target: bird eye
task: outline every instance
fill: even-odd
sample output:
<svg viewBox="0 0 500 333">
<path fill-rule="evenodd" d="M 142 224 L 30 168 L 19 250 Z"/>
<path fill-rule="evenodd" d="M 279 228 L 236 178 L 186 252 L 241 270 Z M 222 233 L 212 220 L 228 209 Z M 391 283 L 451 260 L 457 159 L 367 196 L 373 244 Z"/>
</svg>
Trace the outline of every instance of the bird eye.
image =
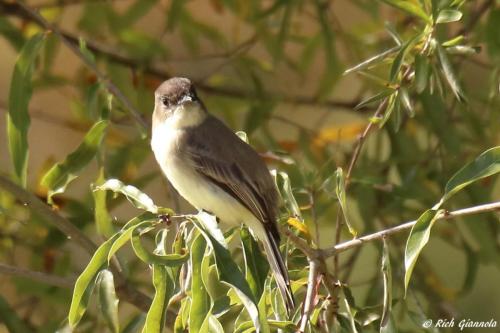
<svg viewBox="0 0 500 333">
<path fill-rule="evenodd" d="M 162 97 L 161 101 L 164 106 L 168 107 L 170 106 L 170 102 L 168 98 L 166 97 Z"/>
</svg>

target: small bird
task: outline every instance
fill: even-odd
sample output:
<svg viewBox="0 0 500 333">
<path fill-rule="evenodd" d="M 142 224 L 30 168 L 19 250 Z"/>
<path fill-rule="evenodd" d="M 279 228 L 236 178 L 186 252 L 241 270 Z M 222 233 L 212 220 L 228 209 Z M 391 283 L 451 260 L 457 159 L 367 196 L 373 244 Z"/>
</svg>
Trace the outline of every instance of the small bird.
<svg viewBox="0 0 500 333">
<path fill-rule="evenodd" d="M 262 159 L 254 149 L 242 140 L 220 120 L 209 114 L 204 104 L 198 97 L 194 87 L 188 78 L 171 78 L 160 85 L 155 92 L 155 106 L 152 118 L 152 136 L 151 145 L 156 159 L 166 177 L 181 196 L 197 209 L 215 215 L 221 222 L 235 227 L 245 223 L 263 244 L 278 287 L 289 312 L 294 309 L 294 301 L 287 270 L 279 249 L 280 237 L 276 223 L 278 212 L 279 195 L 270 173 Z"/>
</svg>

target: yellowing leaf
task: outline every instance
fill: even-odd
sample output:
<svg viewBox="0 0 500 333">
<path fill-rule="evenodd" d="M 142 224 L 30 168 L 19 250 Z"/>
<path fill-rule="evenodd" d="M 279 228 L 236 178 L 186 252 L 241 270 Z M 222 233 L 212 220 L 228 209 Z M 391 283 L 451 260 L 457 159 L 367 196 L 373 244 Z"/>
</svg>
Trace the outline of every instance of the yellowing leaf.
<svg viewBox="0 0 500 333">
<path fill-rule="evenodd" d="M 313 145 L 317 147 L 322 147 L 329 143 L 335 143 L 354 139 L 363 131 L 366 125 L 364 122 L 355 122 L 355 123 L 344 125 L 346 126 L 331 126 L 320 130 L 318 134 L 313 140 Z"/>
<path fill-rule="evenodd" d="M 306 224 L 302 222 L 298 219 L 294 217 L 289 217 L 287 221 L 288 224 L 300 232 L 309 240 L 311 239 L 311 235 L 309 230 Z"/>
</svg>

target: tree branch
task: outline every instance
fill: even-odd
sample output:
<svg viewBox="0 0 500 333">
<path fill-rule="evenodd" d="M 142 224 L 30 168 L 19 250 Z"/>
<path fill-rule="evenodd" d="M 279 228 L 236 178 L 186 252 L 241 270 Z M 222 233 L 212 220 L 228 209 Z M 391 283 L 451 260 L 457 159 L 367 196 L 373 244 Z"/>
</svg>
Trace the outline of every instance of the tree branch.
<svg viewBox="0 0 500 333">
<path fill-rule="evenodd" d="M 2 188 L 20 201 L 50 224 L 72 239 L 75 242 L 83 248 L 89 253 L 93 253 L 97 247 L 89 238 L 76 227 L 66 219 L 54 211 L 46 204 L 33 194 L 25 190 L 4 176 L 0 174 L 0 188 Z"/>
<path fill-rule="evenodd" d="M 284 94 L 275 93 L 267 96 L 239 89 L 223 87 L 216 87 L 200 82 L 195 82 L 198 89 L 208 94 L 240 99 L 270 99 L 279 101 L 283 103 L 298 105 L 308 105 L 333 108 L 332 112 L 338 108 L 352 110 L 360 101 L 358 100 L 349 101 L 327 100 L 321 100 L 314 96 L 295 96 Z M 131 58 L 103 44 L 90 40 L 86 40 L 87 48 L 95 54 L 108 59 L 116 63 L 135 69 L 140 68 L 145 73 L 163 80 L 173 76 L 170 72 L 151 64 L 144 63 L 142 60 Z M 68 42 L 79 52 L 76 46 L 79 42 L 79 38 L 71 33 L 55 27 L 51 25 L 33 10 L 27 11 L 25 7 L 19 3 L 12 3 L 4 0 L 0 0 L 0 12 L 31 21 L 41 26 L 46 29 L 56 32 L 62 37 L 64 42 Z M 370 110 L 370 108 L 366 108 L 361 111 L 355 111 L 359 113 Z M 123 103 L 128 107 L 129 103 Z"/>
<path fill-rule="evenodd" d="M 62 232 L 80 246 L 88 253 L 91 254 L 96 250 L 97 246 L 81 231 L 66 219 L 54 211 L 46 204 L 33 194 L 20 187 L 1 174 L 0 177 L 0 187 L 23 203 L 47 222 Z M 117 292 L 120 298 L 136 306 L 143 311 L 148 311 L 151 301 L 149 297 L 128 285 L 125 278 L 115 267 L 111 267 L 117 282 L 116 286 Z M 167 320 L 171 320 L 173 316 L 168 316 Z"/>
<path fill-rule="evenodd" d="M 300 324 L 299 332 L 305 332 L 310 315 L 315 305 L 314 299 L 315 299 L 317 292 L 316 288 L 317 284 L 318 274 L 318 264 L 316 260 L 309 260 L 309 271 L 307 287 L 306 296 L 305 296 Z"/>
<path fill-rule="evenodd" d="M 58 287 L 63 288 L 69 289 L 73 288 L 75 280 L 73 279 L 58 276 L 36 271 L 26 269 L 8 265 L 0 263 L 0 274 L 10 275 L 29 279 L 47 284 Z"/>
<path fill-rule="evenodd" d="M 63 44 L 64 44 L 87 66 L 116 98 L 125 106 L 134 120 L 142 127 L 146 130 L 148 126 L 137 109 L 133 105 L 127 97 L 119 90 L 117 86 L 112 83 L 97 67 L 93 62 L 83 55 L 78 46 L 79 39 L 73 36 L 74 37 L 69 38 L 68 34 L 63 32 L 57 27 L 51 24 L 36 11 L 19 0 L 15 0 L 15 4 L 4 2 L 0 2 L 0 7 L 4 11 L 13 13 L 17 13 L 21 16 L 35 22 L 46 30 L 52 32 L 59 37 Z M 89 49 L 94 50 L 90 46 Z"/>
<path fill-rule="evenodd" d="M 410 229 L 415 225 L 417 221 L 413 220 L 394 227 L 380 231 L 367 235 L 348 241 L 339 244 L 330 248 L 318 250 L 326 257 L 332 256 L 336 254 L 361 245 L 367 242 L 380 239 L 386 236 L 388 236 Z M 487 212 L 500 211 L 500 201 L 495 202 L 448 212 L 446 211 L 436 216 L 436 220 L 449 220 L 458 217 L 470 215 Z"/>
</svg>

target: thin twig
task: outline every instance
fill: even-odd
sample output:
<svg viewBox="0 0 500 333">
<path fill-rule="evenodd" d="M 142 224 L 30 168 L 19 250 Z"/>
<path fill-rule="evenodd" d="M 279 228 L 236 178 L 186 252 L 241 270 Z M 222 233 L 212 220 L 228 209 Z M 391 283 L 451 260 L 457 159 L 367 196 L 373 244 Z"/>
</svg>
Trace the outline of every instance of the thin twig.
<svg viewBox="0 0 500 333">
<path fill-rule="evenodd" d="M 15 0 L 17 5 L 24 11 L 27 16 L 31 18 L 45 29 L 52 32 L 59 37 L 62 42 L 87 66 L 116 98 L 123 103 L 123 104 L 129 112 L 132 117 L 142 128 L 146 130 L 148 126 L 137 109 L 133 105 L 129 99 L 123 94 L 119 88 L 115 85 L 99 70 L 95 64 L 82 53 L 77 45 L 78 43 L 78 39 L 69 40 L 66 36 L 60 29 L 46 20 L 35 10 L 18 0 Z"/>
<path fill-rule="evenodd" d="M 18 277 L 21 277 L 58 287 L 69 289 L 73 288 L 75 280 L 70 278 L 67 278 L 49 274 L 42 272 L 34 271 L 18 267 L 7 265 L 0 262 L 0 274 L 10 275 Z"/>
<path fill-rule="evenodd" d="M 348 241 L 339 244 L 330 248 L 320 250 L 325 257 L 332 256 L 336 254 L 361 245 L 367 242 L 380 239 L 386 236 L 392 235 L 409 229 L 415 225 L 417 221 L 413 220 L 388 229 L 383 230 Z M 500 201 L 490 203 L 471 207 L 448 212 L 444 212 L 437 215 L 436 220 L 448 220 L 453 218 L 487 212 L 500 211 Z"/>
<path fill-rule="evenodd" d="M 76 227 L 66 219 L 54 211 L 46 204 L 33 194 L 25 190 L 4 176 L 0 174 L 0 187 L 11 194 L 29 208 L 49 223 L 69 237 L 89 253 L 93 253 L 97 247 L 89 238 Z"/>
<path fill-rule="evenodd" d="M 70 238 L 77 244 L 83 248 L 87 253 L 92 254 L 96 250 L 97 246 L 81 231 L 65 218 L 58 214 L 36 196 L 14 183 L 4 176 L 0 174 L 0 188 L 2 188 L 16 198 L 39 216 L 45 221 L 50 224 Z M 116 279 L 116 286 L 117 292 L 120 298 L 136 306 L 143 311 L 147 311 L 151 303 L 151 299 L 141 292 L 128 285 L 124 276 L 114 267 L 110 267 Z M 171 314 L 166 320 L 173 320 Z"/>
<path fill-rule="evenodd" d="M 264 95 L 236 88 L 220 87 L 213 86 L 203 83 L 198 83 L 197 88 L 206 93 L 219 96 L 241 99 L 272 99 L 284 103 L 298 105 L 307 105 L 331 108 L 332 113 L 340 109 L 351 110 L 361 101 L 357 100 L 350 101 L 328 100 L 323 100 L 313 96 L 299 96 L 276 93 Z M 134 69 L 141 69 L 144 73 L 163 80 L 174 76 L 170 72 L 156 65 L 148 64 L 142 60 L 132 58 L 107 46 L 91 40 L 86 40 L 87 48 L 97 56 L 104 57 L 114 62 L 128 67 Z M 31 21 L 47 29 L 45 25 L 46 21 L 42 18 L 43 21 L 39 20 L 40 16 L 33 11 L 38 16 L 33 16 L 28 12 L 18 3 L 12 3 L 4 0 L 0 0 L 0 13 L 14 16 Z M 79 41 L 78 37 L 68 32 L 58 28 L 57 31 L 68 42 L 74 45 L 78 45 Z M 363 111 L 356 111 L 358 114 Z"/>
<path fill-rule="evenodd" d="M 309 320 L 310 315 L 315 305 L 314 300 L 316 296 L 316 292 L 317 292 L 316 288 L 318 276 L 318 262 L 315 260 L 309 260 L 309 271 L 307 289 L 303 307 L 301 319 L 300 324 L 299 332 L 305 332 L 307 324 Z"/>
</svg>

